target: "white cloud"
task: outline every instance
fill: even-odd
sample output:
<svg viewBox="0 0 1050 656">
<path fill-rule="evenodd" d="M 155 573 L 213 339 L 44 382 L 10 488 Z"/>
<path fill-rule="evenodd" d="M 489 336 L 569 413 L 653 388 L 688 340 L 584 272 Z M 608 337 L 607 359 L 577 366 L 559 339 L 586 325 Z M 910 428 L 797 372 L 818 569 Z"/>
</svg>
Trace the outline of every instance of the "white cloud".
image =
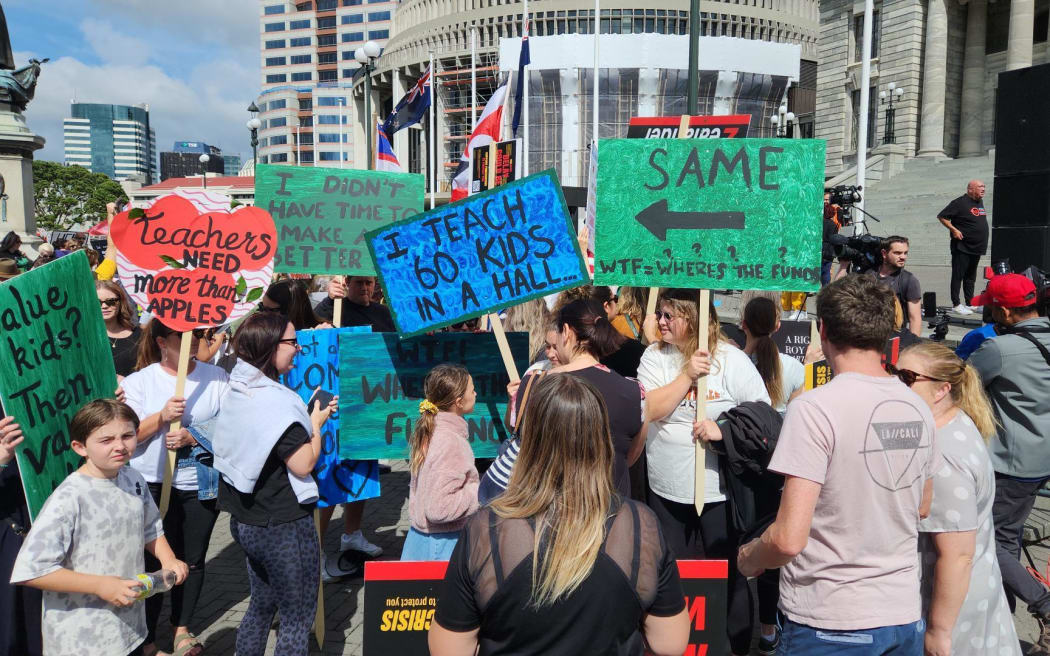
<svg viewBox="0 0 1050 656">
<path fill-rule="evenodd" d="M 130 58 L 144 61 L 150 59 L 151 49 L 145 40 L 130 36 L 120 34 L 111 22 L 90 18 L 86 18 L 81 22 L 79 27 L 87 44 L 100 59 L 108 63 L 118 63 L 126 61 Z"/>
</svg>

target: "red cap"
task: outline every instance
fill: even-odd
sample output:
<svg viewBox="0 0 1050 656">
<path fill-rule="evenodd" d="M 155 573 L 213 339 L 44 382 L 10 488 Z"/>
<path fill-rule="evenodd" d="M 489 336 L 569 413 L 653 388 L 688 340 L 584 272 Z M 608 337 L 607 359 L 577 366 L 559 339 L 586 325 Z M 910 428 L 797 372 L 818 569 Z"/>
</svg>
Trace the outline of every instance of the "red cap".
<svg viewBox="0 0 1050 656">
<path fill-rule="evenodd" d="M 976 306 L 987 305 L 1009 308 L 1025 307 L 1036 303 L 1036 289 L 1034 283 L 1028 278 L 1022 275 L 1010 273 L 996 276 L 991 279 L 984 293 L 972 299 L 971 304 Z"/>
</svg>

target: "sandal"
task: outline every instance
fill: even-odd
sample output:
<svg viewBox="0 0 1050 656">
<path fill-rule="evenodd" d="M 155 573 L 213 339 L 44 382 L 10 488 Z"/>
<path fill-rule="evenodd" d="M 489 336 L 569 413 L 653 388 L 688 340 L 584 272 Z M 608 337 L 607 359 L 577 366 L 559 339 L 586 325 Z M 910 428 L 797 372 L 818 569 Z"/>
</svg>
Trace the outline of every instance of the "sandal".
<svg viewBox="0 0 1050 656">
<path fill-rule="evenodd" d="M 188 632 L 175 637 L 174 642 L 176 647 L 173 652 L 172 656 L 200 656 L 203 652 L 204 646 L 194 634 Z"/>
</svg>

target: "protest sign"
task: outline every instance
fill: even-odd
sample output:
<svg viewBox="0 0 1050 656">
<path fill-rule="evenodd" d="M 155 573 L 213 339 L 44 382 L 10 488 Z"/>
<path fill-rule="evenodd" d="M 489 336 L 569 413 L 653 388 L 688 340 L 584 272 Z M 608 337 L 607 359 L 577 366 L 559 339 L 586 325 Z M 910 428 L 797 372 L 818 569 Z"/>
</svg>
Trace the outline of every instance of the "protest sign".
<svg viewBox="0 0 1050 656">
<path fill-rule="evenodd" d="M 603 141 L 599 154 L 595 268 L 595 283 L 714 289 L 818 290 L 820 284 L 822 205 L 825 154 L 823 141 L 774 139 L 620 139 Z"/>
<path fill-rule="evenodd" d="M 375 275 L 375 269 L 365 244 L 365 233 L 398 220 L 411 217 L 423 211 L 424 182 L 423 175 L 362 170 L 314 167 L 295 167 L 261 164 L 257 167 L 255 204 L 272 214 L 278 231 L 275 271 L 289 273 Z"/>
<path fill-rule="evenodd" d="M 350 460 L 339 457 L 340 417 L 336 413 L 322 426 L 321 453 L 313 472 L 318 485 L 318 507 L 331 507 L 344 503 L 378 497 L 380 493 L 378 463 L 374 460 Z M 283 382 L 307 403 L 318 388 L 334 395 L 339 394 L 339 338 L 349 334 L 371 332 L 371 326 L 357 326 L 348 328 L 296 331 L 296 337 L 301 348 L 293 367 L 284 377 Z"/>
<path fill-rule="evenodd" d="M 474 148 L 471 152 L 471 174 L 470 193 L 474 194 L 521 178 L 521 162 L 518 154 L 521 150 L 521 139 L 513 139 L 505 141 L 496 142 Z"/>
<path fill-rule="evenodd" d="M 747 138 L 751 117 L 750 113 L 741 115 L 690 116 L 686 138 Z M 662 116 L 660 117 L 633 117 L 629 119 L 627 138 L 675 138 L 678 134 L 679 116 Z"/>
<path fill-rule="evenodd" d="M 78 251 L 0 284 L 0 325 L 3 333 L 0 362 L 0 398 L 5 414 L 15 417 L 24 435 L 24 441 L 17 449 L 17 460 L 31 517 L 35 517 L 50 494 L 82 461 L 70 448 L 68 424 L 75 413 L 85 404 L 98 398 L 112 397 L 117 385 L 112 356 L 86 255 L 83 251 Z"/>
<path fill-rule="evenodd" d="M 824 359 L 805 366 L 805 389 L 810 390 L 830 382 L 834 375 L 829 362 Z M 900 337 L 894 336 L 887 343 L 881 358 L 882 365 L 896 365 L 900 352 Z"/>
<path fill-rule="evenodd" d="M 448 563 L 443 561 L 398 562 L 394 561 L 366 561 L 364 576 L 364 603 L 363 656 L 385 656 L 389 654 L 428 654 L 428 634 L 442 590 Z M 712 656 L 729 653 L 726 630 L 727 561 L 677 560 L 690 622 L 689 642 L 683 656 Z"/>
<path fill-rule="evenodd" d="M 339 340 L 340 365 L 339 410 L 340 417 L 353 417 L 353 422 L 342 424 L 339 437 L 340 457 L 358 459 L 399 459 L 409 457 L 408 439 L 419 416 L 419 403 L 423 398 L 423 383 L 430 370 L 442 363 L 459 363 L 469 370 L 474 382 L 477 398 L 474 412 L 467 416 L 468 436 L 476 458 L 495 458 L 499 442 L 508 436 L 502 422 L 506 410 L 508 375 L 495 340 L 489 333 L 441 333 L 401 340 L 395 333 L 350 334 Z M 528 366 L 528 333 L 507 333 L 508 342 L 519 372 Z"/>
<path fill-rule="evenodd" d="M 210 327 L 231 323 L 252 310 L 270 282 L 277 243 L 274 222 L 265 210 L 244 205 L 231 211 L 229 197 L 219 193 L 197 190 L 179 190 L 161 198 L 145 209 L 130 209 L 115 216 L 111 223 L 111 234 L 119 252 L 117 261 L 121 283 L 135 302 L 171 329 L 183 332 L 199 327 Z"/>
<path fill-rule="evenodd" d="M 780 352 L 796 359 L 800 362 L 804 362 L 805 354 L 810 342 L 811 326 L 811 321 L 788 321 L 780 321 L 780 328 L 771 336 Z"/>
<path fill-rule="evenodd" d="M 400 335 L 411 336 L 588 282 L 588 277 L 556 173 L 550 169 L 368 233 L 367 241 Z"/>
</svg>

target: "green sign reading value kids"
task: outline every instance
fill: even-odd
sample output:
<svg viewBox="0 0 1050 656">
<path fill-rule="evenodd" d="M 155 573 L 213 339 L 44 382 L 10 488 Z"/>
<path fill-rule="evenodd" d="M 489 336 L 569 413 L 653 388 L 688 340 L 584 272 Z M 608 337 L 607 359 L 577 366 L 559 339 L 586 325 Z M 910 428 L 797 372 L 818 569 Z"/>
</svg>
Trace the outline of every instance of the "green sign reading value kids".
<svg viewBox="0 0 1050 656">
<path fill-rule="evenodd" d="M 823 140 L 758 139 L 709 140 L 673 139 L 603 139 L 599 152 L 595 252 L 595 283 L 710 289 L 745 289 L 817 291 L 820 281 L 823 188 L 825 156 Z"/>
<path fill-rule="evenodd" d="M 98 398 L 112 397 L 117 386 L 111 349 L 107 339 L 87 258 L 83 251 L 78 251 L 0 284 L 0 351 L 0 399 L 5 414 L 14 416 L 25 436 L 16 456 L 31 517 L 36 517 L 48 496 L 83 461 L 70 447 L 68 425 L 74 414 L 85 404 Z"/>
<path fill-rule="evenodd" d="M 376 275 L 363 233 L 423 212 L 424 180 L 423 175 L 334 168 L 259 165 L 257 169 L 255 205 L 271 213 L 277 227 L 278 243 L 274 272 L 285 273 Z"/>
</svg>

